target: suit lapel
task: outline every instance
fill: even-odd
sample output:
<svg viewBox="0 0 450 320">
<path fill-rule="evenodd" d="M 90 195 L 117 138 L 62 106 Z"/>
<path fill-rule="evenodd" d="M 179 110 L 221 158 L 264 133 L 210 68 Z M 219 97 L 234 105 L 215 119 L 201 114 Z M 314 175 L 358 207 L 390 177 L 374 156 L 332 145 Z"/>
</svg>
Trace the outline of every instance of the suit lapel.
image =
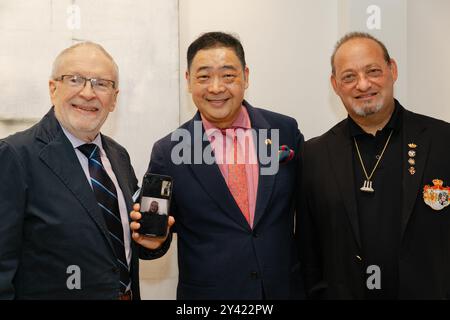
<svg viewBox="0 0 450 320">
<path fill-rule="evenodd" d="M 203 185 L 204 189 L 227 214 L 247 230 L 251 229 L 245 218 L 230 192 L 217 164 L 213 164 L 209 165 L 202 162 L 202 164 L 191 164 L 190 166 L 193 172 L 197 177 L 198 181 Z M 266 129 L 268 133 L 267 137 L 261 135 L 261 139 L 270 139 L 270 125 L 254 108 L 244 101 L 244 104 L 248 111 L 251 123 L 252 129 L 256 130 L 256 140 L 253 142 L 256 144 L 258 161 L 260 169 L 259 171 L 258 186 L 253 228 L 256 226 L 265 212 L 271 198 L 276 175 L 261 175 L 261 168 L 269 167 L 270 163 L 266 164 L 262 164 L 259 156 L 261 147 L 267 148 L 266 154 L 270 156 L 270 146 L 259 140 L 259 133 L 258 129 Z M 195 131 L 199 132 L 200 128 L 194 129 L 194 121 L 200 121 L 201 130 L 201 138 L 204 134 L 204 130 L 198 112 L 188 127 L 192 138 L 192 145 L 195 145 Z M 211 145 L 208 140 L 202 141 L 202 151 Z M 192 153 L 190 158 L 194 160 L 194 148 L 190 148 Z M 197 143 L 200 141 L 197 137 Z"/>
<path fill-rule="evenodd" d="M 246 107 L 250 118 L 252 129 L 256 130 L 256 139 L 254 142 L 257 149 L 257 155 L 259 167 L 259 171 L 257 195 L 253 227 L 254 229 L 265 212 L 271 198 L 276 177 L 276 174 L 268 175 L 261 175 L 261 169 L 271 166 L 270 162 L 267 164 L 262 164 L 260 157 L 262 151 L 261 148 L 265 148 L 265 154 L 270 157 L 271 145 L 266 144 L 261 140 L 271 139 L 271 129 L 270 125 L 262 115 L 244 100 L 244 104 Z M 260 136 L 260 129 L 264 129 L 267 130 L 267 138 L 264 134 Z"/>
<path fill-rule="evenodd" d="M 402 183 L 403 195 L 402 216 L 401 223 L 401 238 L 403 238 L 406 228 L 415 204 L 418 196 L 419 190 L 421 190 L 420 184 L 422 180 L 425 166 L 428 156 L 428 151 L 430 146 L 431 140 L 423 124 L 416 120 L 413 113 L 405 110 L 403 120 L 403 143 L 402 150 L 403 172 L 403 179 Z M 415 160 L 415 174 L 411 175 L 408 170 L 411 167 L 408 162 L 409 157 L 407 152 L 412 149 L 408 147 L 409 142 L 418 145 L 415 149 L 416 153 Z"/>
<path fill-rule="evenodd" d="M 112 168 L 124 197 L 126 206 L 128 211 L 131 211 L 132 205 L 132 195 L 128 185 L 126 183 L 130 177 L 128 177 L 123 164 L 129 163 L 128 162 L 127 156 L 117 149 L 110 146 L 110 145 L 102 134 L 102 144 L 109 161 L 110 161 Z"/>
<path fill-rule="evenodd" d="M 205 163 L 202 156 L 201 163 L 195 163 L 200 159 L 196 159 L 195 154 L 196 150 L 195 149 L 196 144 L 200 144 L 200 138 L 202 147 L 201 149 L 202 155 L 205 148 L 211 148 L 209 141 L 206 137 L 203 139 L 205 133 L 199 113 L 191 120 L 188 131 L 189 130 L 191 137 L 191 145 L 189 149 L 191 153 L 191 161 L 190 168 L 205 191 L 216 203 L 220 208 L 243 228 L 247 230 L 250 228 L 241 211 L 229 190 L 225 180 L 222 175 L 221 171 L 216 163 L 210 164 Z"/>
<path fill-rule="evenodd" d="M 334 134 L 328 142 L 327 148 L 329 152 L 328 157 L 332 167 L 342 200 L 343 200 L 346 210 L 357 244 L 361 249 L 361 243 L 360 234 L 355 192 L 352 150 L 352 146 L 351 139 L 348 138 L 347 125 L 346 119 L 341 125 L 332 130 Z"/>
<path fill-rule="evenodd" d="M 37 139 L 48 144 L 42 150 L 39 157 L 70 191 L 85 209 L 89 215 L 94 221 L 108 242 L 114 253 L 114 251 L 107 229 L 105 222 L 94 195 L 83 171 L 72 145 L 60 128 L 59 124 L 54 116 L 52 110 L 43 121 L 41 128 L 37 135 Z"/>
</svg>

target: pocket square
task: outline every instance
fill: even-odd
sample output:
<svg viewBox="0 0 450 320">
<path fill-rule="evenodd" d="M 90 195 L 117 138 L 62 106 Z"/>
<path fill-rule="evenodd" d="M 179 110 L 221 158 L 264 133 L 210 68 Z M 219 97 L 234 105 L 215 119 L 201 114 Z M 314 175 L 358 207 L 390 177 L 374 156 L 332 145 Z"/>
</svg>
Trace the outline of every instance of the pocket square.
<svg viewBox="0 0 450 320">
<path fill-rule="evenodd" d="M 278 153 L 279 163 L 286 163 L 293 159 L 295 154 L 295 152 L 286 145 L 282 145 L 279 150 Z"/>
</svg>

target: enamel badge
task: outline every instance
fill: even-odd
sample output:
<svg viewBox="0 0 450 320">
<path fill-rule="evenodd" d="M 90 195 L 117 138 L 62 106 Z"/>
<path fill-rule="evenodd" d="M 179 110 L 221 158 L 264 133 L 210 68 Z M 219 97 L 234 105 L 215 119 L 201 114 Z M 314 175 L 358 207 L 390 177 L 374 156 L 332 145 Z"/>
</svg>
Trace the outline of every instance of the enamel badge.
<svg viewBox="0 0 450 320">
<path fill-rule="evenodd" d="M 424 202 L 433 209 L 438 211 L 441 210 L 449 205 L 450 187 L 443 187 L 443 181 L 438 179 L 433 179 L 433 186 L 428 185 L 424 186 L 423 195 Z"/>
</svg>

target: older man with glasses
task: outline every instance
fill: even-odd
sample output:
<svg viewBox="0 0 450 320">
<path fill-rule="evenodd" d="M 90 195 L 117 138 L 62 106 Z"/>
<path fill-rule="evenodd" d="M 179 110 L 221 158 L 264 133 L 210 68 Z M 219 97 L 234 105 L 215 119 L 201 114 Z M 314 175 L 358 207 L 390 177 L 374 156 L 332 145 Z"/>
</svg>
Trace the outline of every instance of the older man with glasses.
<svg viewBox="0 0 450 320">
<path fill-rule="evenodd" d="M 118 67 L 107 51 L 98 44 L 85 42 L 73 46 L 62 51 L 55 60 L 49 86 L 51 100 L 54 105 L 38 124 L 23 132 L 17 133 L 0 141 L 0 174 L 2 181 L 0 188 L 0 299 L 118 299 L 122 300 L 139 299 L 138 258 L 151 259 L 159 257 L 165 253 L 170 243 L 170 239 L 139 239 L 140 246 L 131 240 L 128 214 L 131 210 L 132 194 L 137 190 L 137 181 L 126 150 L 110 138 L 101 134 L 100 130 L 108 115 L 115 109 L 118 92 Z"/>
</svg>

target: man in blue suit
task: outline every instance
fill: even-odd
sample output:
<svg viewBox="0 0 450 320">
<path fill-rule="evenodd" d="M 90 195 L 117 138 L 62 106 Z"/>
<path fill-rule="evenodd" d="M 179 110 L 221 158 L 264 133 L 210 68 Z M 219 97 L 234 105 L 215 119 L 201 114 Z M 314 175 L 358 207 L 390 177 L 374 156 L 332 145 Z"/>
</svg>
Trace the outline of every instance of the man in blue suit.
<svg viewBox="0 0 450 320">
<path fill-rule="evenodd" d="M 137 181 L 126 150 L 110 138 L 100 133 L 100 129 L 110 112 L 114 110 L 118 92 L 118 69 L 112 57 L 98 44 L 88 42 L 75 45 L 61 52 L 54 62 L 52 76 L 49 82 L 50 96 L 54 106 L 41 121 L 31 128 L 0 141 L 0 265 L 0 299 L 118 299 L 122 300 L 139 299 L 139 268 L 138 256 L 144 259 L 152 259 L 164 255 L 171 240 L 134 238 L 141 244 L 152 250 L 144 249 L 131 240 L 128 214 L 131 210 L 132 194 L 137 190 Z"/>
<path fill-rule="evenodd" d="M 188 65 L 186 76 L 189 88 L 198 111 L 194 118 L 169 135 L 160 140 L 154 145 L 148 172 L 172 176 L 174 180 L 171 213 L 177 221 L 175 226 L 178 238 L 179 281 L 177 291 L 177 299 L 287 299 L 300 296 L 292 286 L 298 266 L 293 241 L 294 219 L 294 196 L 297 180 L 298 164 L 303 137 L 295 120 L 286 116 L 254 107 L 244 100 L 244 93 L 248 86 L 249 69 L 246 65 L 244 51 L 239 40 L 227 33 L 211 32 L 201 36 L 190 45 L 187 55 Z M 139 224 L 132 222 L 132 230 L 138 230 Z M 141 216 L 135 211 L 132 216 L 135 220 Z"/>
</svg>

